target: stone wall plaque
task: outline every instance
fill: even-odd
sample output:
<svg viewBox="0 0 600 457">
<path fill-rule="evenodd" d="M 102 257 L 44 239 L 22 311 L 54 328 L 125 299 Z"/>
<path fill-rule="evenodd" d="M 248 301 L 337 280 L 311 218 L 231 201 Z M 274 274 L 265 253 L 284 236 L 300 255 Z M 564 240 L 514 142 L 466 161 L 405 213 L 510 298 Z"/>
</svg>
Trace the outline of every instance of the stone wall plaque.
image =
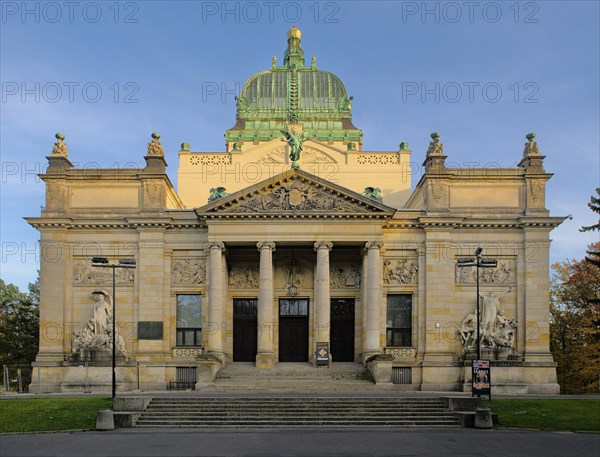
<svg viewBox="0 0 600 457">
<path fill-rule="evenodd" d="M 163 340 L 163 321 L 139 321 L 137 330 L 139 340 Z"/>
</svg>

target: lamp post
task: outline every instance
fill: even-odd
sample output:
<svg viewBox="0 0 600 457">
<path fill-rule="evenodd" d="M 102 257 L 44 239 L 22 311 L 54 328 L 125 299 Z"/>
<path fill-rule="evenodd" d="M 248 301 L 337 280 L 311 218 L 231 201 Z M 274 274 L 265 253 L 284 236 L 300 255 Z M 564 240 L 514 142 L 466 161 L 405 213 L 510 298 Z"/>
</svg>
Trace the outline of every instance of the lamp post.
<svg viewBox="0 0 600 457">
<path fill-rule="evenodd" d="M 481 359 L 480 325 L 480 268 L 495 268 L 497 265 L 497 260 L 493 259 L 483 258 L 482 253 L 483 249 L 479 246 L 474 253 L 475 257 L 473 258 L 459 258 L 457 261 L 458 267 L 462 268 L 465 267 L 476 267 L 476 288 L 477 304 L 476 308 L 477 320 L 477 360 Z"/>
<path fill-rule="evenodd" d="M 112 268 L 112 399 L 116 398 L 116 319 L 115 272 L 117 268 L 136 268 L 136 259 L 121 259 L 116 263 L 110 264 L 107 257 L 92 257 L 91 261 L 92 263 L 92 267 Z"/>
</svg>

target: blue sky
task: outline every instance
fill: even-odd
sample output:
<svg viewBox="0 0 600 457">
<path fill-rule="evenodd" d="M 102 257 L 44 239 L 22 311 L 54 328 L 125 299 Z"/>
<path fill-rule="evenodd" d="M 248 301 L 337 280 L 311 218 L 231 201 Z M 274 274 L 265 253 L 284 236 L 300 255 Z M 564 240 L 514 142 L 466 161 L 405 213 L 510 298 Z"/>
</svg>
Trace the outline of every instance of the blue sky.
<svg viewBox="0 0 600 457">
<path fill-rule="evenodd" d="M 458 166 L 515 166 L 522 154 L 525 134 L 534 130 L 548 172 L 555 173 L 547 187 L 547 206 L 553 215 L 575 217 L 552 232 L 551 261 L 583 257 L 586 244 L 598 240 L 598 233 L 580 234 L 579 226 L 595 224 L 597 217 L 585 206 L 600 181 L 599 1 L 480 2 L 406 2 L 398 1 L 284 2 L 239 2 L 161 1 L 113 2 L 1 2 L 0 37 L 0 77 L 2 84 L 0 131 L 1 163 L 1 278 L 25 288 L 35 277 L 39 259 L 38 234 L 22 217 L 39 215 L 44 201 L 44 186 L 35 173 L 43 170 L 57 130 L 66 134 L 70 159 L 82 168 L 141 166 L 151 131 L 160 131 L 171 178 L 176 184 L 177 154 L 181 141 L 190 142 L 192 151 L 223 151 L 225 130 L 235 125 L 234 94 L 251 74 L 269 68 L 273 54 L 282 62 L 287 30 L 295 23 L 303 32 L 302 46 L 308 59 L 315 54 L 319 68 L 340 75 L 353 99 L 354 125 L 364 130 L 364 150 L 396 150 L 400 141 L 408 141 L 416 164 L 422 163 L 431 132 L 440 131 L 449 163 Z M 413 177 L 413 187 L 421 174 L 418 169 Z"/>
</svg>

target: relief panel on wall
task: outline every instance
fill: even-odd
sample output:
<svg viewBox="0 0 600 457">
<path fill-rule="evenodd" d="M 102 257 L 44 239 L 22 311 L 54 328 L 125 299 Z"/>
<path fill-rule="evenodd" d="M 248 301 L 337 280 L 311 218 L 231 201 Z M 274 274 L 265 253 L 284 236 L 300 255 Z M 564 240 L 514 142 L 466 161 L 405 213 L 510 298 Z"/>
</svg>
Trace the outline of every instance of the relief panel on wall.
<svg viewBox="0 0 600 457">
<path fill-rule="evenodd" d="M 515 284 L 516 273 L 515 260 L 514 258 L 512 259 L 498 259 L 496 268 L 480 268 L 480 285 L 498 285 Z M 457 284 L 472 285 L 476 285 L 476 280 L 477 274 L 475 266 L 467 267 L 461 267 L 455 266 L 456 271 L 455 276 Z"/>
<path fill-rule="evenodd" d="M 413 284 L 417 284 L 417 278 L 418 266 L 417 259 L 409 258 L 402 258 L 400 259 L 385 259 L 383 265 L 383 281 L 385 285 Z"/>
<path fill-rule="evenodd" d="M 330 285 L 332 289 L 359 289 L 361 284 L 361 273 L 359 265 L 337 262 L 332 262 L 330 265 Z"/>
<path fill-rule="evenodd" d="M 81 259 L 74 262 L 73 273 L 73 283 L 77 285 L 108 285 L 112 284 L 112 269 L 105 268 L 93 267 L 90 259 Z M 136 269 L 130 268 L 117 268 L 115 272 L 115 285 L 133 285 L 135 277 L 135 273 Z"/>
<path fill-rule="evenodd" d="M 187 257 L 183 258 L 172 258 L 171 283 L 175 285 L 197 285 L 206 283 L 206 266 L 204 258 L 196 258 Z"/>
<path fill-rule="evenodd" d="M 229 289 L 258 289 L 259 285 L 259 265 L 255 263 L 236 263 L 229 268 Z"/>
</svg>

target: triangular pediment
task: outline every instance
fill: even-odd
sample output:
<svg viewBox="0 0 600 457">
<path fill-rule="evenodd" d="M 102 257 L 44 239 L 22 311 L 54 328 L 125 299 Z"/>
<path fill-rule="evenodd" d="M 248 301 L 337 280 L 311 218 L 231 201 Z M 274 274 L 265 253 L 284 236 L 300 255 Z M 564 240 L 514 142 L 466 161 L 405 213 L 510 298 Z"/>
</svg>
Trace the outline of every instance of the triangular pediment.
<svg viewBox="0 0 600 457">
<path fill-rule="evenodd" d="M 387 218 L 392 216 L 396 210 L 376 200 L 371 199 L 299 169 L 291 169 L 259 183 L 217 200 L 197 209 L 196 213 L 200 216 L 209 217 L 250 217 L 274 215 L 333 218 L 348 217 Z"/>
</svg>

